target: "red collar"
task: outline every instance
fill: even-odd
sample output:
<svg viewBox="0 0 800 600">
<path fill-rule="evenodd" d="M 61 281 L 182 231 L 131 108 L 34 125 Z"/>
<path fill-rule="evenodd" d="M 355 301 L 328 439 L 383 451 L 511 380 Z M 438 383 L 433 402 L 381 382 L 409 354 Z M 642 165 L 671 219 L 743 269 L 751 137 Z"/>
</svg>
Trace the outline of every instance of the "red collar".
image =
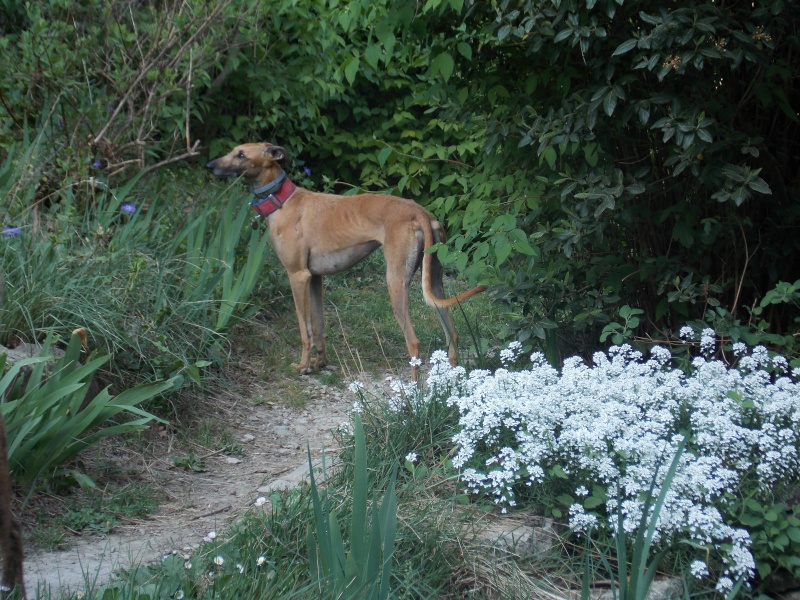
<svg viewBox="0 0 800 600">
<path fill-rule="evenodd" d="M 289 199 L 296 189 L 296 186 L 287 176 L 283 181 L 279 189 L 265 197 L 260 197 L 257 194 L 250 203 L 253 208 L 261 217 L 266 217 L 281 208 L 285 202 Z"/>
</svg>

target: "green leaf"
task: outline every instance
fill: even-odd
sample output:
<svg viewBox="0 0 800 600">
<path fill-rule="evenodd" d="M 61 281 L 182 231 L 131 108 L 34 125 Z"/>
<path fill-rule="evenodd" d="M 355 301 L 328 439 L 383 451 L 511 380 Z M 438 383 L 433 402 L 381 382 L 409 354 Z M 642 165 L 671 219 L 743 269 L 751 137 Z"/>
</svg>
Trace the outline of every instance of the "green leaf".
<svg viewBox="0 0 800 600">
<path fill-rule="evenodd" d="M 590 496 L 585 499 L 584 504 L 584 508 L 590 509 L 595 508 L 602 505 L 607 500 L 603 497 Z"/>
<path fill-rule="evenodd" d="M 574 31 L 571 29 L 564 29 L 559 32 L 554 38 L 554 42 L 558 43 L 567 39 L 573 36 Z"/>
<path fill-rule="evenodd" d="M 765 180 L 760 177 L 756 179 L 748 182 L 748 187 L 753 190 L 759 193 L 768 195 L 772 195 L 771 189 Z"/>
<path fill-rule="evenodd" d="M 496 237 L 495 249 L 496 263 L 499 266 L 505 262 L 510 255 L 512 250 L 512 246 L 508 239 L 505 235 Z"/>
<path fill-rule="evenodd" d="M 630 51 L 637 46 L 638 40 L 634 39 L 629 39 L 618 46 L 611 56 L 616 56 L 624 54 Z"/>
<path fill-rule="evenodd" d="M 353 85 L 360 63 L 359 57 L 351 57 L 345 64 L 344 71 L 345 77 L 350 85 Z"/>
<path fill-rule="evenodd" d="M 381 45 L 375 44 L 370 44 L 366 49 L 364 54 L 366 62 L 374 69 L 377 69 L 382 53 Z"/>
<path fill-rule="evenodd" d="M 388 158 L 392 153 L 393 151 L 391 147 L 387 146 L 382 149 L 379 153 L 377 159 L 378 157 L 378 163 L 382 168 L 385 164 Z"/>
<path fill-rule="evenodd" d="M 455 65 L 454 60 L 450 54 L 446 52 L 443 52 L 436 56 L 431 63 L 430 74 L 434 76 L 438 74 L 442 76 L 445 81 L 448 81 L 452 75 Z"/>
<path fill-rule="evenodd" d="M 547 163 L 551 170 L 555 169 L 557 157 L 556 150 L 552 146 L 548 146 L 542 153 L 540 159 L 540 165 L 543 159 Z"/>
<path fill-rule="evenodd" d="M 617 104 L 617 96 L 613 91 L 609 91 L 609 92 L 605 97 L 603 101 L 603 107 L 604 111 L 608 116 L 612 116 Z"/>
<path fill-rule="evenodd" d="M 460 54 L 468 60 L 472 60 L 472 49 L 470 45 L 465 42 L 458 42 L 457 49 Z"/>
<path fill-rule="evenodd" d="M 590 143 L 585 145 L 583 149 L 586 162 L 591 167 L 596 167 L 598 162 L 598 150 L 599 146 L 595 143 Z"/>
<path fill-rule="evenodd" d="M 556 499 L 559 503 L 565 506 L 569 506 L 573 504 L 574 500 L 572 496 L 568 494 L 564 494 L 557 496 Z"/>
<path fill-rule="evenodd" d="M 95 483 L 92 478 L 85 474 L 73 469 L 66 472 L 69 476 L 75 479 L 81 489 L 94 489 L 97 487 Z"/>
<path fill-rule="evenodd" d="M 392 57 L 396 39 L 391 25 L 385 21 L 381 21 L 375 28 L 374 33 L 379 42 L 383 45 L 384 53 L 383 57 L 384 63 L 388 63 Z"/>
<path fill-rule="evenodd" d="M 339 14 L 338 20 L 341 27 L 346 33 L 349 30 L 351 23 L 352 18 L 347 5 L 344 10 Z"/>
</svg>

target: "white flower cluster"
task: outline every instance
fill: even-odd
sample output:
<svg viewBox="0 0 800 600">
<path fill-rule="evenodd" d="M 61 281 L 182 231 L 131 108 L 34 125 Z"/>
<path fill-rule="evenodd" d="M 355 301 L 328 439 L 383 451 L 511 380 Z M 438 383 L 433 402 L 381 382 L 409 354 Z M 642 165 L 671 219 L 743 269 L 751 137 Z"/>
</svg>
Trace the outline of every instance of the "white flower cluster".
<svg viewBox="0 0 800 600">
<path fill-rule="evenodd" d="M 501 350 L 499 355 L 501 363 L 505 366 L 508 366 L 516 360 L 520 355 L 522 351 L 522 344 L 517 341 L 512 341 L 506 349 Z"/>
<path fill-rule="evenodd" d="M 713 333 L 703 331 L 702 357 L 694 360 L 691 376 L 671 367 L 669 350 L 654 347 L 648 360 L 627 345 L 594 355 L 592 367 L 576 357 L 566 360 L 560 375 L 540 354 L 533 354 L 530 369 L 514 372 L 501 368 L 494 373 L 473 370 L 466 378 L 463 369 L 450 369 L 445 356 L 433 355 L 428 385 L 431 394 L 447 394 L 448 402 L 460 410 L 460 430 L 454 439 L 459 449 L 453 461 L 469 491 L 490 496 L 502 507 L 514 506 L 516 488 L 543 482 L 548 471 L 557 467 L 577 484 L 602 485 L 607 497 L 605 509 L 610 518 L 585 510 L 580 499 L 570 507 L 570 525 L 579 531 L 605 526 L 616 532 L 616 514 L 622 514 L 624 531 L 631 533 L 639 526 L 644 507 L 643 498 L 655 481 L 654 495 L 658 495 L 679 443 L 686 437 L 688 442 L 658 518 L 655 543 L 687 539 L 696 545 L 721 549 L 724 571 L 717 588 L 724 591 L 730 581 L 753 576 L 754 564 L 747 532 L 727 525 L 715 505 L 724 507 L 726 490 L 735 490 L 746 473 L 763 490 L 771 489 L 779 478 L 797 477 L 799 468 L 800 428 L 794 427 L 800 417 L 800 385 L 785 375 L 785 358 L 770 358 L 765 348 L 756 348 L 748 355 L 741 354 L 736 370 L 712 359 Z M 578 497 L 589 492 L 583 485 L 575 490 Z M 699 563 L 692 570 L 701 574 Z"/>
</svg>

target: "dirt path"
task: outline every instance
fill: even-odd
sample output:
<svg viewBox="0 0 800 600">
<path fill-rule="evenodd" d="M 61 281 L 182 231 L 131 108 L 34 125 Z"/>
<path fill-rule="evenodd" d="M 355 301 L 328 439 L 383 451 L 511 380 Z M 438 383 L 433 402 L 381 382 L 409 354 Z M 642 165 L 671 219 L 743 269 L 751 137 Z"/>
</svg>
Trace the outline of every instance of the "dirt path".
<svg viewBox="0 0 800 600">
<path fill-rule="evenodd" d="M 175 453 L 165 455 L 148 464 L 139 479 L 158 488 L 167 498 L 149 519 L 122 524 L 106 537 L 77 537 L 69 550 L 58 552 L 27 551 L 25 568 L 26 581 L 31 597 L 38 588 L 85 590 L 89 581 L 107 582 L 113 571 L 131 564 L 152 562 L 171 552 L 188 553 L 200 546 L 208 532 L 219 529 L 252 507 L 257 497 L 268 496 L 271 489 L 296 485 L 307 473 L 307 443 L 316 458 L 321 452 L 334 453 L 336 442 L 331 431 L 348 421 L 353 399 L 348 391 L 324 385 L 311 376 L 300 380 L 304 395 L 311 399 L 302 409 L 291 408 L 256 378 L 203 403 L 213 402 L 225 415 L 226 428 L 243 450 L 243 456 L 233 457 L 220 453 L 205 457 L 205 472 L 186 471 L 175 467 L 173 460 Z M 269 400 L 257 406 L 241 400 L 248 397 Z"/>
</svg>

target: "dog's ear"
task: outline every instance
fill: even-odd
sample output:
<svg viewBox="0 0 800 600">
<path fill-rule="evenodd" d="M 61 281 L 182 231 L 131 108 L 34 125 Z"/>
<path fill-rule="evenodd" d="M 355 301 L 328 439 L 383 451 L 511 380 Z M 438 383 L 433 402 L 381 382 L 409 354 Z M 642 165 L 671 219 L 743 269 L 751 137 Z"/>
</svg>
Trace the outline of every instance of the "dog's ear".
<svg viewBox="0 0 800 600">
<path fill-rule="evenodd" d="M 285 162 L 287 158 L 287 154 L 285 150 L 281 147 L 277 146 L 268 146 L 264 151 L 264 153 L 280 164 Z"/>
</svg>

